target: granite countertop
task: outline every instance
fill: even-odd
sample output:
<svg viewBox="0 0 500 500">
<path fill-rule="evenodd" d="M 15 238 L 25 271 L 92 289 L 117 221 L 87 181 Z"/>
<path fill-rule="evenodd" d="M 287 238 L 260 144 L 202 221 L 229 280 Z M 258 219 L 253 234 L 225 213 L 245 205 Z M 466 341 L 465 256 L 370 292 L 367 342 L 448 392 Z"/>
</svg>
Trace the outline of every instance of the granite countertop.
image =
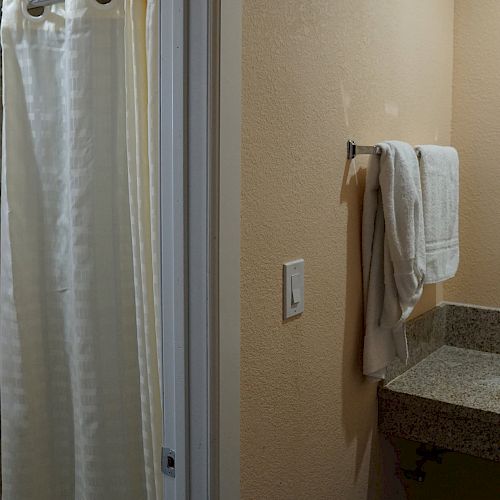
<svg viewBox="0 0 500 500">
<path fill-rule="evenodd" d="M 384 434 L 428 444 L 500 462 L 500 310 L 444 304 L 408 324 L 407 333 L 410 353 L 408 366 L 397 360 L 388 370 L 388 378 L 385 385 L 379 386 L 379 428 Z"/>
<path fill-rule="evenodd" d="M 500 415 L 500 354 L 491 353 L 454 347 L 445 345 L 436 350 L 422 361 L 386 385 L 388 390 L 409 394 L 420 397 L 469 408 L 496 413 Z"/>
</svg>

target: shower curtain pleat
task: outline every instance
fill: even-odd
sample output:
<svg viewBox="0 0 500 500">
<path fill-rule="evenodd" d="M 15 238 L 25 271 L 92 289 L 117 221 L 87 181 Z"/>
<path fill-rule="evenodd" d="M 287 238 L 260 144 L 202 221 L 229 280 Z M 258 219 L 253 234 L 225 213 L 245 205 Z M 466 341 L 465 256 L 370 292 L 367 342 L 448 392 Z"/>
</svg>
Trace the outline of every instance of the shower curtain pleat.
<svg viewBox="0 0 500 500">
<path fill-rule="evenodd" d="M 141 379 L 142 413 L 148 417 L 143 419 L 143 437 L 145 453 L 145 469 L 147 476 L 148 495 L 153 495 L 155 490 L 161 490 L 161 420 L 162 416 L 154 395 L 160 391 L 160 336 L 155 333 L 160 330 L 159 308 L 158 211 L 158 116 L 159 106 L 156 81 L 158 54 L 156 50 L 157 30 L 157 7 L 155 1 L 150 1 L 146 10 L 142 1 L 126 2 L 126 77 L 127 143 L 129 182 L 129 196 L 131 207 L 132 239 L 134 262 L 134 275 L 137 279 L 136 288 L 136 311 L 140 368 L 144 375 Z"/>
<path fill-rule="evenodd" d="M 66 0 L 65 4 L 47 8 L 41 18 L 33 19 L 24 10 L 25 1 L 4 0 L 2 27 L 4 94 L 4 125 L 1 205 L 0 284 L 0 367 L 3 500 L 154 500 L 162 498 L 160 464 L 161 414 L 159 352 L 157 222 L 157 161 L 154 150 L 157 146 L 157 94 L 153 92 L 156 67 L 155 1 L 117 0 L 102 6 L 94 0 Z"/>
</svg>

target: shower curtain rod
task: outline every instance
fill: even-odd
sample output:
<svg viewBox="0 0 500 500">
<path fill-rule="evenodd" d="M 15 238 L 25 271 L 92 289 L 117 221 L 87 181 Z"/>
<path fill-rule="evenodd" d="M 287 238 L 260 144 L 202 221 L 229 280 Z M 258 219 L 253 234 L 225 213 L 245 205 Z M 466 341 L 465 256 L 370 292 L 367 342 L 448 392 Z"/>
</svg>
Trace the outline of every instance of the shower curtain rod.
<svg viewBox="0 0 500 500">
<path fill-rule="evenodd" d="M 59 3 L 64 3 L 64 0 L 29 0 L 28 4 L 28 8 L 42 7 L 49 6 Z"/>
<path fill-rule="evenodd" d="M 350 160 L 354 159 L 358 155 L 362 154 L 375 155 L 381 155 L 382 151 L 379 146 L 362 146 L 358 145 L 352 140 L 347 140 L 347 159 Z M 422 157 L 419 150 L 417 153 L 418 158 Z"/>
</svg>

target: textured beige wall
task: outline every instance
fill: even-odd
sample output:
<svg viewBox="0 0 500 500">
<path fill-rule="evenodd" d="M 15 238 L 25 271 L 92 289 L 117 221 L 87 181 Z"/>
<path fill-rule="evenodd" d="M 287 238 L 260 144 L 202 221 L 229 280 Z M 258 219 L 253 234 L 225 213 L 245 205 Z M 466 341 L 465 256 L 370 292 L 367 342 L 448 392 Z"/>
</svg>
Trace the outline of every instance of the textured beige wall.
<svg viewBox="0 0 500 500">
<path fill-rule="evenodd" d="M 241 289 L 241 490 L 243 499 L 366 499 L 370 483 L 375 483 L 378 450 L 372 438 L 376 425 L 376 387 L 361 378 L 362 314 L 360 251 L 360 225 L 363 173 L 348 172 L 345 163 L 345 140 L 352 137 L 365 145 L 389 138 L 415 143 L 450 143 L 453 42 L 453 0 L 245 0 L 243 19 L 243 71 Z M 282 262 L 300 257 L 305 259 L 305 315 L 283 324 L 282 320 Z M 424 308 L 436 302 L 436 289 L 429 289 Z M 366 158 L 359 158 L 357 167 L 366 166 Z"/>
<path fill-rule="evenodd" d="M 496 0 L 483 0 L 479 3 L 468 0 L 455 0 L 455 47 L 452 143 L 459 151 L 461 159 L 461 245 L 461 259 L 459 271 L 455 279 L 446 284 L 445 291 L 446 300 L 498 307 L 500 303 L 500 174 L 498 155 L 500 135 L 500 2 Z"/>
</svg>

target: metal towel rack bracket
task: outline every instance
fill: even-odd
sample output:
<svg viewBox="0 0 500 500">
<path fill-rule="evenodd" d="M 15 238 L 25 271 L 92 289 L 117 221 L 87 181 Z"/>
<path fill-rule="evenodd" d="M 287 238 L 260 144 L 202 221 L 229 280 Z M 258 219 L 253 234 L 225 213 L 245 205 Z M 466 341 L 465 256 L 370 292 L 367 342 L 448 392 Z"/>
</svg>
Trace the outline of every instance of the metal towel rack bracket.
<svg viewBox="0 0 500 500">
<path fill-rule="evenodd" d="M 354 140 L 347 140 L 347 159 L 350 160 L 354 159 L 357 155 L 361 154 L 376 155 L 381 155 L 381 149 L 377 146 L 360 146 L 356 144 Z"/>
<path fill-rule="evenodd" d="M 358 145 L 352 140 L 347 140 L 347 159 L 350 160 L 354 159 L 357 155 L 361 155 L 365 154 L 370 155 L 380 155 L 382 152 L 381 148 L 377 146 L 362 146 Z M 421 153 L 418 150 L 417 155 L 419 159 L 420 157 Z"/>
</svg>

